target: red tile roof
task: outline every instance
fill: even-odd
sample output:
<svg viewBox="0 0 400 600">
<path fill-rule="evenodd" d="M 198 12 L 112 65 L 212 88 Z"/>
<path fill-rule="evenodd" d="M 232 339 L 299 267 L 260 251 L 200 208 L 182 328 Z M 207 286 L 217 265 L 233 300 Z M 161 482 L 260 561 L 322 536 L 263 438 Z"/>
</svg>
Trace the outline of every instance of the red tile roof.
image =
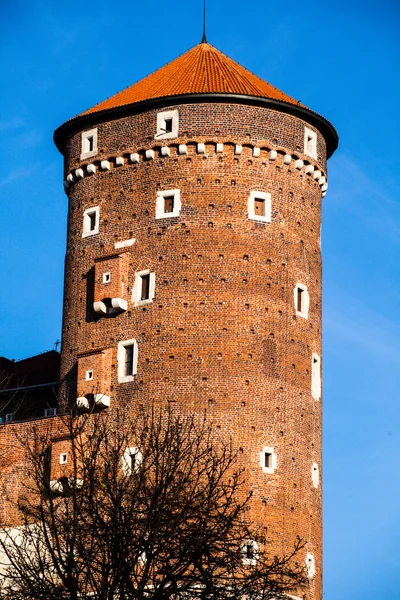
<svg viewBox="0 0 400 600">
<path fill-rule="evenodd" d="M 133 85 L 81 114 L 81 116 L 157 98 L 194 94 L 215 93 L 236 94 L 274 99 L 299 106 L 303 105 L 255 75 L 224 54 L 208 43 L 201 43 L 179 57 Z"/>
</svg>

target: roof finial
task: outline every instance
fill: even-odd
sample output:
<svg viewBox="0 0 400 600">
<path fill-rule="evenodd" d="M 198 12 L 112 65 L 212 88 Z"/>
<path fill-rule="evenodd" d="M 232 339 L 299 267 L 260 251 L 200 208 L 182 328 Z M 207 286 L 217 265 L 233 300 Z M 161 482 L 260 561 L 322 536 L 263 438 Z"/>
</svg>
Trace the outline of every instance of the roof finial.
<svg viewBox="0 0 400 600">
<path fill-rule="evenodd" d="M 206 0 L 204 0 L 204 11 L 203 30 L 203 35 L 201 43 L 207 43 L 206 30 Z"/>
</svg>

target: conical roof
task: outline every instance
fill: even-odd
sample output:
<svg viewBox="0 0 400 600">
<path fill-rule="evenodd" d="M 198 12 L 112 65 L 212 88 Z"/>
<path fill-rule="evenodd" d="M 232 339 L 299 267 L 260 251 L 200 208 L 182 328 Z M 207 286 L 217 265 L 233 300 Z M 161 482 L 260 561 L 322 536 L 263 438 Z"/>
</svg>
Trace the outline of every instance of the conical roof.
<svg viewBox="0 0 400 600">
<path fill-rule="evenodd" d="M 56 144 L 62 154 L 66 138 L 79 128 L 91 126 L 101 120 L 114 118 L 126 112 L 140 110 L 146 105 L 167 106 L 174 102 L 199 101 L 224 101 L 257 104 L 298 116 L 319 129 L 326 139 L 328 157 L 334 152 L 338 143 L 338 136 L 332 125 L 324 118 L 252 73 L 207 42 L 202 42 L 166 65 L 131 86 L 64 123 L 55 131 L 54 138 Z"/>
<path fill-rule="evenodd" d="M 81 114 L 81 116 L 141 102 L 152 99 L 193 94 L 216 93 L 245 95 L 255 97 L 269 98 L 300 106 L 301 104 L 289 96 L 255 75 L 208 43 L 201 43 L 196 46 L 166 65 L 129 87 Z"/>
</svg>

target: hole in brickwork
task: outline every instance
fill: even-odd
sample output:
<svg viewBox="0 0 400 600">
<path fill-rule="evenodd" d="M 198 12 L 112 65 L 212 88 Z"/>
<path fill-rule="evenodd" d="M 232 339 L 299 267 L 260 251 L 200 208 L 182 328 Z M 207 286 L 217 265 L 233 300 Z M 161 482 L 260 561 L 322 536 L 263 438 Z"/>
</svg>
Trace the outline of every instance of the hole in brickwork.
<svg viewBox="0 0 400 600">
<path fill-rule="evenodd" d="M 198 256 L 199 259 L 202 259 L 203 257 L 200 253 Z"/>
<path fill-rule="evenodd" d="M 236 156 L 234 159 L 234 162 L 238 163 L 239 161 L 239 160 Z"/>
<path fill-rule="evenodd" d="M 250 354 L 248 354 L 248 358 L 251 359 L 253 358 L 253 356 L 250 352 Z"/>
<path fill-rule="evenodd" d="M 244 401 L 241 402 L 242 407 L 245 407 L 246 406 L 246 402 Z"/>
<path fill-rule="evenodd" d="M 255 426 L 252 426 L 251 429 L 253 431 L 255 431 Z"/>
<path fill-rule="evenodd" d="M 213 204 L 209 204 L 209 209 L 214 209 L 215 207 L 215 205 Z"/>
<path fill-rule="evenodd" d="M 236 185 L 236 180 L 231 180 L 231 185 L 234 186 Z"/>
<path fill-rule="evenodd" d="M 188 303 L 186 302 L 184 303 L 183 304 L 184 308 L 187 308 L 188 307 Z"/>
<path fill-rule="evenodd" d="M 190 235 L 190 230 L 186 230 L 186 234 L 189 235 Z"/>
<path fill-rule="evenodd" d="M 162 261 L 163 260 L 163 256 L 159 256 L 159 261 Z"/>
<path fill-rule="evenodd" d="M 208 225 L 209 228 L 213 228 L 214 225 L 213 222 L 209 222 Z"/>
<path fill-rule="evenodd" d="M 248 282 L 248 280 L 244 278 L 243 280 L 242 280 L 244 284 L 247 284 Z"/>
<path fill-rule="evenodd" d="M 245 380 L 245 385 L 247 386 L 251 385 L 250 384 L 249 380 Z"/>
<path fill-rule="evenodd" d="M 198 178 L 197 180 L 197 184 L 201 184 L 202 182 L 201 178 Z"/>
<path fill-rule="evenodd" d="M 250 304 L 246 303 L 245 306 L 246 309 L 249 309 L 250 308 Z"/>
<path fill-rule="evenodd" d="M 215 182 L 216 184 L 220 184 L 220 179 L 216 179 Z"/>
<path fill-rule="evenodd" d="M 244 260 L 249 260 L 249 255 L 245 254 L 243 257 Z"/>
<path fill-rule="evenodd" d="M 230 212 L 232 209 L 232 205 L 227 205 L 227 208 Z"/>
<path fill-rule="evenodd" d="M 192 354 L 188 354 L 188 359 L 191 360 L 192 360 L 193 357 Z"/>
<path fill-rule="evenodd" d="M 174 360 L 174 355 L 170 355 L 169 358 L 170 360 Z"/>
</svg>

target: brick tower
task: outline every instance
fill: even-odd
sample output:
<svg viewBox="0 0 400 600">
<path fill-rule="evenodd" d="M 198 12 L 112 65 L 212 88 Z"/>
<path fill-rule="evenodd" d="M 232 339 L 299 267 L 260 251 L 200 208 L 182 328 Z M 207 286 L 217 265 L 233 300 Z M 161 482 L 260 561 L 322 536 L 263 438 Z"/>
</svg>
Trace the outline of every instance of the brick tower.
<svg viewBox="0 0 400 600">
<path fill-rule="evenodd" d="M 171 403 L 183 413 L 207 413 L 217 428 L 231 435 L 245 462 L 253 495 L 253 517 L 267 527 L 273 553 L 282 553 L 291 548 L 296 535 L 308 540 L 304 554 L 310 585 L 305 598 L 320 600 L 322 592 L 321 419 L 321 254 L 320 247 L 321 201 L 327 190 L 326 161 L 337 147 L 337 133 L 328 121 L 240 66 L 205 41 L 139 82 L 62 125 L 55 133 L 55 141 L 65 160 L 65 186 L 69 202 L 61 376 L 69 382 L 70 398 L 81 409 L 111 410 L 118 405 L 134 411 L 155 403 Z"/>
</svg>

